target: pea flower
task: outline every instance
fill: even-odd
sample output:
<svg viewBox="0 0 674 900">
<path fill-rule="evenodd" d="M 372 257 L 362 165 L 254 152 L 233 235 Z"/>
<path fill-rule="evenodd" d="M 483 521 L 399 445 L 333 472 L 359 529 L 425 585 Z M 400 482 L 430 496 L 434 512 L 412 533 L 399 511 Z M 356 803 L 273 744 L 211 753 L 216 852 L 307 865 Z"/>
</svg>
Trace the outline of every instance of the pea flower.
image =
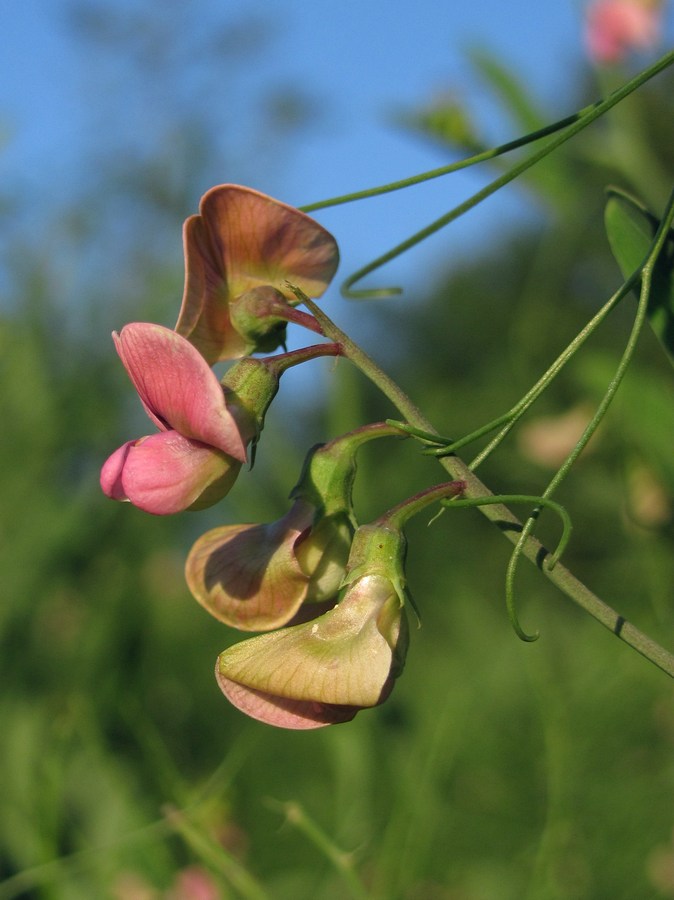
<svg viewBox="0 0 674 900">
<path fill-rule="evenodd" d="M 257 434 L 258 424 L 233 391 L 224 388 L 197 349 L 185 339 L 168 328 L 150 323 L 131 323 L 112 336 L 118 353 L 149 417 L 160 431 L 155 434 L 128 441 L 112 454 L 102 467 L 100 482 L 104 494 L 116 500 L 125 500 L 150 513 L 168 514 L 187 509 L 199 509 L 213 504 L 230 490 L 246 457 L 246 446 Z M 276 384 L 265 371 L 260 373 L 267 382 L 268 403 L 275 392 Z"/>
<path fill-rule="evenodd" d="M 432 503 L 462 494 L 466 482 L 452 481 L 427 489 L 399 504 L 371 524 L 361 526 L 355 531 L 337 604 L 325 613 L 308 621 L 256 636 L 232 646 L 219 655 L 216 667 L 216 680 L 228 700 L 242 712 L 264 723 L 290 729 L 311 729 L 349 721 L 361 710 L 379 705 L 388 697 L 404 665 L 408 642 L 408 629 L 404 607 L 411 600 L 406 589 L 404 566 L 406 543 L 402 528 L 406 521 Z"/>
<path fill-rule="evenodd" d="M 657 0 L 596 0 L 588 7 L 586 23 L 586 40 L 589 53 L 593 60 L 601 64 L 609 64 L 621 61 L 629 51 L 637 49 L 646 50 L 655 46 L 662 28 L 661 17 L 661 3 Z"/>
<path fill-rule="evenodd" d="M 279 627 L 294 619 L 304 606 L 303 615 L 315 612 L 316 605 L 335 598 L 341 586 L 355 525 L 351 497 L 356 465 L 356 452 L 363 442 L 382 436 L 400 435 L 400 431 L 384 423 L 374 423 L 341 436 L 326 444 L 316 446 L 309 451 L 298 483 L 291 493 L 294 503 L 286 515 L 271 524 L 229 525 L 212 529 L 197 540 L 186 560 L 186 581 L 196 600 L 216 618 L 233 627 L 248 631 L 264 631 Z"/>
<path fill-rule="evenodd" d="M 304 213 L 250 188 L 232 184 L 224 184 L 211 189 L 201 198 L 199 214 L 186 219 L 183 233 L 186 273 L 183 299 L 176 330 L 196 347 L 211 365 L 219 360 L 239 358 L 256 351 L 270 352 L 284 342 L 286 319 L 295 318 L 305 324 L 312 318 L 299 311 L 291 313 L 297 300 L 287 283 L 294 285 L 310 297 L 319 297 L 325 291 L 337 268 L 339 255 L 336 241 L 325 229 Z"/>
<path fill-rule="evenodd" d="M 219 656 L 216 668 L 216 678 L 222 691 L 234 706 L 251 717 L 268 724 L 291 729 L 309 729 L 350 721 L 360 710 L 380 705 L 388 696 L 403 667 L 408 643 L 408 631 L 403 605 L 406 599 L 402 569 L 405 542 L 401 531 L 384 525 L 361 526 L 356 532 L 349 558 L 342 599 L 331 610 L 313 620 L 254 637 L 230 647 Z"/>
<path fill-rule="evenodd" d="M 186 565 L 186 581 L 195 598 L 214 616 L 232 627 L 252 631 L 270 630 L 285 624 L 296 614 L 303 603 L 314 603 L 336 595 L 342 578 L 353 529 L 346 519 L 330 522 L 328 528 L 323 527 L 320 542 L 330 530 L 330 547 L 317 545 L 316 534 L 311 532 L 316 510 L 304 502 L 298 500 L 284 517 L 270 524 L 221 526 L 208 532 L 197 541 L 189 554 Z M 302 545 L 311 544 L 311 551 Z"/>
</svg>

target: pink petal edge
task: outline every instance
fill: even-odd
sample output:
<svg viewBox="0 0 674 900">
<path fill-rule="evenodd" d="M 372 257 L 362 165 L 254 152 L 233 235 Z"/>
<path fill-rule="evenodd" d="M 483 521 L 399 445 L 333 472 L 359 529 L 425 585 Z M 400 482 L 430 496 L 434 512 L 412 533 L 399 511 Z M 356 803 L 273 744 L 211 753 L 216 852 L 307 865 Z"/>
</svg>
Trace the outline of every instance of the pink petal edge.
<svg viewBox="0 0 674 900">
<path fill-rule="evenodd" d="M 346 722 L 352 720 L 359 711 L 360 707 L 333 705 L 312 701 L 302 701 L 270 695 L 230 680 L 222 676 L 219 671 L 219 664 L 216 663 L 216 679 L 221 690 L 228 700 L 239 710 L 255 720 L 277 727 L 294 730 L 309 730 Z"/>
</svg>

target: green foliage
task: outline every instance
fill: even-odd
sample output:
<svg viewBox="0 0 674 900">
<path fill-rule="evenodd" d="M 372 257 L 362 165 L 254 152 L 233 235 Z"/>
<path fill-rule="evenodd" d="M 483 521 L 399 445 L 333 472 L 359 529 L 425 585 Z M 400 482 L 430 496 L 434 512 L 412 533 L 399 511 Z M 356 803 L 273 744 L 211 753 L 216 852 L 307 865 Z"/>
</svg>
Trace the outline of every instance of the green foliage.
<svg viewBox="0 0 674 900">
<path fill-rule="evenodd" d="M 659 223 L 658 219 L 653 215 L 638 201 L 621 191 L 611 189 L 605 211 L 605 224 L 611 248 L 625 278 L 629 278 L 642 266 L 651 248 Z M 649 298 L 648 315 L 652 328 L 660 340 L 670 360 L 674 366 L 674 235 L 667 240 L 658 259 Z"/>
</svg>

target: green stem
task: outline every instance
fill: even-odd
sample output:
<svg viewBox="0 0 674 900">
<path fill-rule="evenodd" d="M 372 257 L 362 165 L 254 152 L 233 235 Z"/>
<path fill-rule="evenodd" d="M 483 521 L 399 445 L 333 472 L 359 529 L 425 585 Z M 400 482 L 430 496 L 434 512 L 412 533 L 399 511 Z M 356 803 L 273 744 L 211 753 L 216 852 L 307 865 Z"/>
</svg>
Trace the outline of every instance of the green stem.
<svg viewBox="0 0 674 900">
<path fill-rule="evenodd" d="M 662 219 L 645 262 L 629 279 L 630 284 L 641 277 L 641 288 L 637 310 L 630 334 L 618 366 L 594 415 L 575 446 L 542 494 L 543 499 L 549 498 L 560 485 L 602 421 L 620 385 L 631 362 L 646 318 L 654 268 L 663 247 L 669 235 L 670 227 L 674 218 L 674 191 L 670 196 L 665 214 Z M 512 584 L 519 556 L 535 525 L 537 510 L 525 522 L 510 560 L 508 568 L 507 580 L 508 590 L 512 592 Z"/>
<path fill-rule="evenodd" d="M 505 416 L 491 424 L 495 427 L 505 424 L 500 431 L 470 464 L 471 469 L 477 468 L 505 438 L 519 420 L 545 390 L 567 363 L 614 308 L 639 280 L 639 275 L 635 272 L 580 331 L 539 380 Z M 480 436 L 486 432 L 482 430 Z"/>
<path fill-rule="evenodd" d="M 518 402 L 509 411 L 459 439 L 451 439 L 433 435 L 404 423 L 388 420 L 391 425 L 429 445 L 431 449 L 426 452 L 439 458 L 455 454 L 458 450 L 491 432 L 500 426 L 505 426 L 469 465 L 474 470 L 500 444 L 517 422 L 528 410 L 598 326 L 639 280 L 641 273 L 636 271 L 582 329 L 540 378 Z"/>
<path fill-rule="evenodd" d="M 401 502 L 389 510 L 377 519 L 377 524 L 391 527 L 401 530 L 410 518 L 426 509 L 430 505 L 439 501 L 457 497 L 464 491 L 465 483 L 461 481 L 452 481 L 430 487 Z M 467 501 L 462 505 L 476 505 L 476 501 Z M 461 501 L 455 501 L 461 505 Z"/>
<path fill-rule="evenodd" d="M 560 518 L 562 522 L 562 535 L 555 550 L 546 560 L 546 568 L 550 571 L 556 566 L 570 539 L 572 530 L 572 524 L 569 514 L 563 506 L 555 501 L 539 496 L 515 494 L 511 495 L 495 495 L 488 497 L 471 498 L 463 499 L 458 498 L 449 500 L 441 505 L 447 509 L 458 508 L 477 507 L 490 504 L 525 503 L 532 504 L 538 507 L 546 507 L 552 509 Z M 458 485 L 462 482 L 452 482 Z"/>
<path fill-rule="evenodd" d="M 270 896 L 254 877 L 219 843 L 211 838 L 202 830 L 198 828 L 177 808 L 166 806 L 163 811 L 166 819 L 171 826 L 206 864 L 223 875 L 226 880 L 240 895 L 248 900 L 270 900 Z"/>
<path fill-rule="evenodd" d="M 522 545 L 521 554 L 539 569 L 547 579 L 606 628 L 670 676 L 674 678 L 674 656 L 626 620 L 579 581 L 563 564 L 559 562 L 551 571 L 544 563 L 551 553 L 533 535 L 528 535 Z M 387 397 L 410 424 L 430 434 L 438 434 L 433 426 L 403 390 L 315 304 L 307 298 L 304 302 L 318 320 L 325 335 L 342 345 L 344 355 Z M 494 496 L 484 484 L 458 456 L 448 456 L 438 460 L 453 480 L 465 481 L 464 495 L 469 498 L 489 498 Z M 501 502 L 479 506 L 481 514 L 498 527 L 507 539 L 516 545 L 523 528 L 521 521 Z"/>
<path fill-rule="evenodd" d="M 346 297 L 362 299 L 388 296 L 402 292 L 398 287 L 352 291 L 354 284 L 452 222 L 487 198 L 530 168 L 604 114 L 653 77 L 674 63 L 674 50 L 664 56 L 652 66 L 640 73 L 605 99 L 586 108 L 570 118 L 571 123 L 563 132 L 535 153 L 520 162 L 462 203 L 410 237 L 358 270 L 346 279 L 342 286 L 342 294 Z M 316 209 L 314 205 L 303 209 Z M 383 194 L 386 190 L 382 188 L 378 191 Z M 366 191 L 361 196 L 369 196 Z M 359 199 L 354 194 L 351 199 Z M 326 200 L 325 205 L 333 205 Z"/>
<path fill-rule="evenodd" d="M 268 805 L 284 812 L 287 821 L 304 834 L 313 845 L 322 853 L 341 876 L 353 900 L 367 900 L 369 894 L 356 873 L 353 864 L 353 855 L 339 849 L 325 832 L 311 819 L 300 805 L 292 801 L 283 803 L 268 800 Z"/>
<path fill-rule="evenodd" d="M 299 207 L 301 211 L 307 213 L 389 193 L 435 179 L 492 159 L 548 136 L 572 124 L 602 101 L 596 103 L 558 121 L 528 134 L 493 148 L 488 149 L 450 164 L 380 186 L 338 196 Z"/>
<path fill-rule="evenodd" d="M 434 179 L 497 157 L 543 138 L 573 124 L 607 101 L 600 99 L 573 114 L 518 138 L 442 167 L 436 168 L 420 174 L 372 188 L 346 194 L 298 207 L 302 211 L 307 213 L 385 194 Z M 656 71 L 645 70 L 646 80 L 656 74 L 674 61 L 674 56 L 669 54 L 655 64 Z"/>
<path fill-rule="evenodd" d="M 264 358 L 260 361 L 264 362 L 268 369 L 272 371 L 279 376 L 288 369 L 294 366 L 313 359 L 328 356 L 339 356 L 341 353 L 341 348 L 339 344 L 335 343 L 322 343 L 312 345 L 272 356 Z"/>
</svg>

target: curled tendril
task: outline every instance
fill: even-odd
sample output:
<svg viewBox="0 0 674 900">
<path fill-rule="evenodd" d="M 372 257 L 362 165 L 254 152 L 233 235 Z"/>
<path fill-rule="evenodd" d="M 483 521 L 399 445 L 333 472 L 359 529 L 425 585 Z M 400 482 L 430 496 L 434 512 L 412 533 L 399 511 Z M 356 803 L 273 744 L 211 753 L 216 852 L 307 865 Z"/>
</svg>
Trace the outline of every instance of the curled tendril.
<svg viewBox="0 0 674 900">
<path fill-rule="evenodd" d="M 571 537 L 572 523 L 569 515 L 565 508 L 555 501 L 545 497 L 526 495 L 494 495 L 487 497 L 465 498 L 450 499 L 442 502 L 442 508 L 476 507 L 485 505 L 523 503 L 534 503 L 534 508 L 527 522 L 532 524 L 538 517 L 542 508 L 549 508 L 556 512 L 562 523 L 562 534 L 554 552 L 544 557 L 539 564 L 551 572 L 566 548 Z M 515 632 L 521 640 L 531 642 L 538 640 L 539 632 L 529 634 L 522 629 L 517 616 L 514 583 L 516 568 L 530 530 L 523 530 L 513 551 L 507 568 L 505 589 L 508 617 Z"/>
</svg>

